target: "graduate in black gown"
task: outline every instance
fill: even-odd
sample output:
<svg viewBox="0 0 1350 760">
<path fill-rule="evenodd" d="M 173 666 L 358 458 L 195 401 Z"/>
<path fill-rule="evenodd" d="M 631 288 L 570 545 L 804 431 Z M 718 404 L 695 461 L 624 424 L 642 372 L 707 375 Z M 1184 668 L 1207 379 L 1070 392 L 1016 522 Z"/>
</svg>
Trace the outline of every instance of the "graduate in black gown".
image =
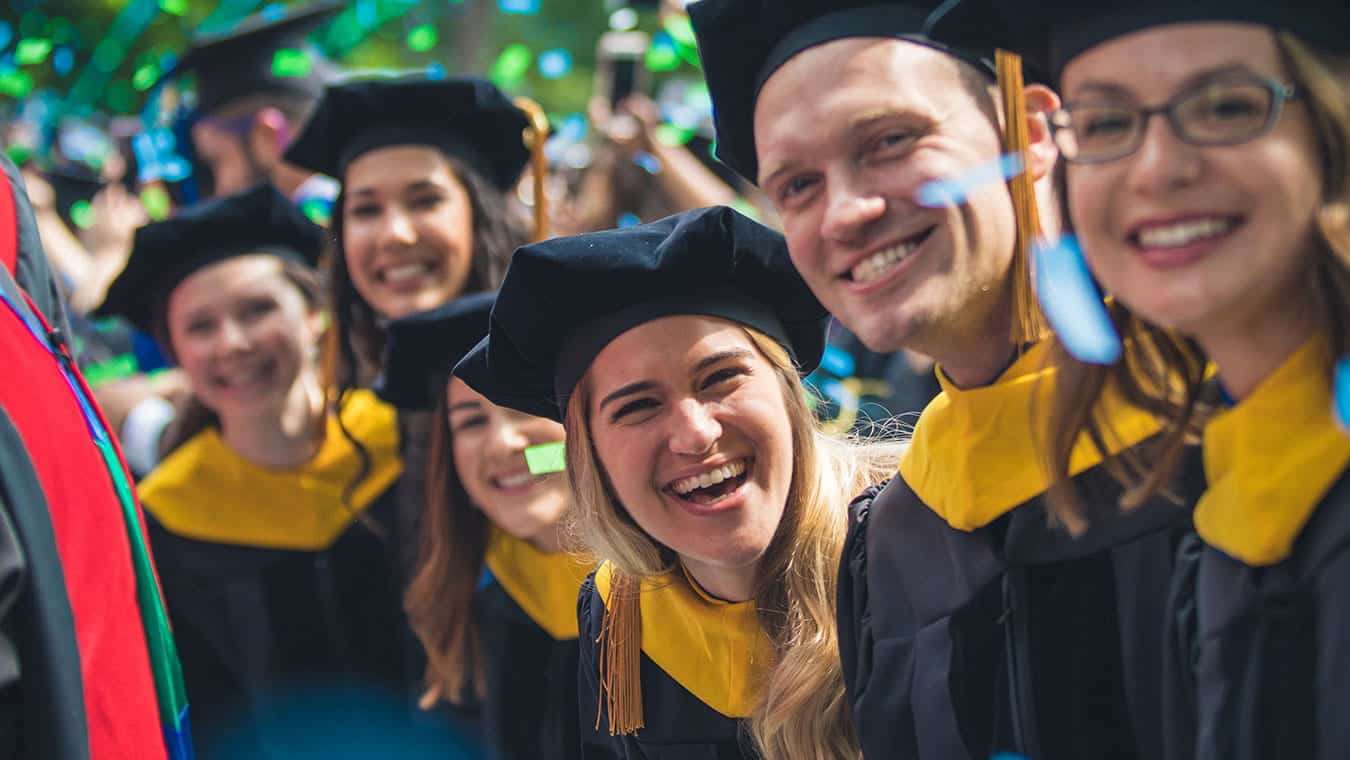
<svg viewBox="0 0 1350 760">
<path fill-rule="evenodd" d="M 565 475 L 555 466 L 531 465 L 528 456 L 562 448 L 563 430 L 559 423 L 496 406 L 451 375 L 451 368 L 486 335 L 494 294 L 482 293 L 459 298 L 442 307 L 391 322 L 383 372 L 375 388 L 381 397 L 403 410 L 435 409 L 428 458 L 426 502 L 419 524 L 419 562 L 405 599 L 410 620 L 428 655 L 423 706 L 429 709 L 442 700 L 457 704 L 480 703 L 484 740 L 491 757 L 519 759 L 580 756 L 575 683 L 578 659 L 576 597 L 589 567 L 563 549 L 563 521 L 571 503 Z M 466 365 L 460 373 L 483 371 Z"/>
<path fill-rule="evenodd" d="M 401 609 L 394 548 L 390 542 L 394 485 L 402 472 L 394 410 L 367 391 L 349 394 L 335 414 L 324 407 L 317 348 L 324 325 L 319 282 L 314 269 L 324 234 L 271 185 L 261 185 L 138 229 L 130 259 L 101 307 L 158 336 L 190 380 L 191 406 L 178 417 L 166 458 L 142 483 L 140 492 L 193 707 L 199 757 L 286 757 L 301 747 L 320 753 L 329 741 L 354 748 L 373 738 L 383 744 L 396 736 L 408 753 L 449 748 L 417 732 L 405 694 L 408 627 Z M 338 430 L 339 413 L 350 436 Z"/>
<path fill-rule="evenodd" d="M 885 478 L 899 445 L 848 441 L 822 434 L 807 407 L 800 376 L 817 365 L 824 343 L 825 313 L 790 266 L 781 236 L 725 207 L 712 206 L 641 226 L 538 242 L 517 251 L 494 308 L 488 341 L 465 360 L 487 362 L 480 390 L 497 404 L 566 422 L 568 466 L 582 540 L 602 563 L 586 582 L 578 601 L 583 756 L 589 758 L 803 758 L 855 756 L 858 748 L 843 699 L 832 618 L 833 588 L 850 492 Z"/>
<path fill-rule="evenodd" d="M 1055 115 L 1067 164 L 1065 192 L 1085 257 L 1124 329 L 1126 358 L 1108 371 L 1113 383 L 1137 377 L 1148 353 L 1168 359 L 1157 370 L 1172 373 L 1169 385 L 1145 376 L 1141 385 L 1195 391 L 1206 380 L 1188 351 L 1212 362 L 1223 397 L 1218 412 L 1181 406 L 1168 417 L 1173 442 L 1202 425 L 1206 490 L 1194 509 L 1197 537 L 1184 545 L 1172 594 L 1165 708 L 1169 758 L 1341 758 L 1350 755 L 1350 604 L 1342 583 L 1350 572 L 1349 396 L 1344 373 L 1350 305 L 1347 275 L 1347 152 L 1350 148 L 1350 16 L 1341 2 L 1306 0 L 1286 3 L 1214 2 L 998 3 L 1025 35 L 1021 48 L 1041 62 L 1065 95 L 1065 109 Z M 1074 435 L 1099 401 L 1091 391 L 1102 370 L 1070 363 L 1055 424 Z M 1138 489 L 1144 495 L 1177 463 L 1169 456 L 1150 457 Z"/>
<path fill-rule="evenodd" d="M 1049 185 L 1057 154 L 1045 118 L 1034 110 L 1059 104 L 1044 86 L 1024 86 L 1018 59 L 994 53 L 1003 25 L 944 3 L 788 2 L 767 6 L 748 0 L 704 0 L 689 6 L 716 114 L 719 156 L 767 192 L 782 219 L 793 264 L 834 316 L 874 351 L 915 350 L 936 358 L 942 393 L 924 409 L 894 479 L 857 500 L 840 573 L 838 623 L 844 676 L 864 755 L 879 758 L 983 758 L 1008 749 L 1034 758 L 1155 757 L 1161 751 L 1160 657 L 1173 550 L 1187 525 L 1188 511 L 1161 496 L 1128 514 L 1119 511 L 1117 487 L 1093 442 L 1082 439 L 1071 468 L 1092 510 L 1087 533 L 1076 537 L 1053 522 L 1041 498 L 1052 483 L 1042 447 L 1055 372 L 1029 292 L 1028 247 L 1042 225 L 1054 229 L 1053 209 L 1037 204 L 1037 191 Z M 1102 443 L 1108 455 L 1148 443 L 1161 427 L 1153 415 L 1118 404 L 1106 408 L 1119 435 Z M 1006 172 L 1008 151 L 1022 159 L 1023 172 Z M 1183 505 L 1197 484 L 1179 485 Z"/>
</svg>

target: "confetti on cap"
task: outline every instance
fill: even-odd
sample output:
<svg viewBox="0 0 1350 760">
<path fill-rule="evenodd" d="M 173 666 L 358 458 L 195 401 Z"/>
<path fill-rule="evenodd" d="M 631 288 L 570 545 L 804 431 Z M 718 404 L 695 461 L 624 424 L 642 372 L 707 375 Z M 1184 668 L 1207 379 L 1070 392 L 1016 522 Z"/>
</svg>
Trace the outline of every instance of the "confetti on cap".
<svg viewBox="0 0 1350 760">
<path fill-rule="evenodd" d="M 1021 174 L 1024 170 L 1024 161 L 1021 153 L 1009 153 L 960 174 L 951 177 L 929 181 L 918 189 L 917 200 L 919 205 L 931 208 L 938 208 L 962 204 L 973 193 L 989 185 L 1004 182 Z"/>
<path fill-rule="evenodd" d="M 1088 269 L 1076 238 L 1071 235 L 1064 235 L 1053 241 L 1042 239 L 1033 245 L 1033 285 L 1043 311 L 1060 341 L 1074 358 L 1087 363 L 1109 365 L 1120 359 L 1122 348 L 1119 336 L 1106 310 L 1099 290 Z"/>
<path fill-rule="evenodd" d="M 562 440 L 528 447 L 524 451 L 528 468 L 531 474 L 539 475 L 566 471 L 565 458 L 565 444 Z"/>
<path fill-rule="evenodd" d="M 308 54 L 303 50 L 291 48 L 284 48 L 276 51 L 273 56 L 272 65 L 272 71 L 275 76 L 282 77 L 304 77 L 308 75 L 313 65 Z"/>
</svg>

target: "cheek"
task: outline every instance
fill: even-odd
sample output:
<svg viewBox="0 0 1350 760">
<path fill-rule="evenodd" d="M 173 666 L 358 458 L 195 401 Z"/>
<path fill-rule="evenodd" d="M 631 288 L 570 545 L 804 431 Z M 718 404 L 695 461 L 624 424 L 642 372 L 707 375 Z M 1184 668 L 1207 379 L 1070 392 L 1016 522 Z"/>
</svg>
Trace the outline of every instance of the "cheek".
<svg viewBox="0 0 1350 760">
<path fill-rule="evenodd" d="M 426 213 L 419 217 L 419 237 L 430 246 L 435 246 L 450 263 L 452 269 L 467 268 L 473 254 L 472 233 L 472 220 L 469 208 L 456 204 L 444 204 L 441 208 Z"/>
<path fill-rule="evenodd" d="M 452 463 L 461 483 L 469 494 L 471 499 L 477 503 L 481 502 L 483 490 L 476 478 L 480 468 L 483 446 L 473 436 L 461 435 L 456 437 L 452 445 Z"/>
</svg>

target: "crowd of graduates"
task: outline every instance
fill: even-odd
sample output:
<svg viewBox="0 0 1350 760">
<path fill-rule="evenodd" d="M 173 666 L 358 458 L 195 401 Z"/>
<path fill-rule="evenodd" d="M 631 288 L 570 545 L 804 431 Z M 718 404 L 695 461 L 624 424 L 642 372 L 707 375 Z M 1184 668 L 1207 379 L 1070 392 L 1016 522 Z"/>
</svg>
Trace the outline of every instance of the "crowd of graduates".
<svg viewBox="0 0 1350 760">
<path fill-rule="evenodd" d="M 196 38 L 166 79 L 191 171 L 160 192 L 173 210 L 149 216 L 112 165 L 93 198 L 94 223 L 71 225 L 58 171 L 0 158 L 0 647 L 0 758 L 79 759 L 381 757 L 705 760 L 1346 758 L 1350 744 L 1350 484 L 1350 16 L 1337 0 L 906 0 L 695 0 L 687 12 L 712 103 L 708 152 L 659 138 L 660 110 L 617 65 L 595 100 L 587 162 L 561 161 L 543 108 L 471 73 L 343 73 L 304 42 L 341 7 L 327 2 L 248 19 L 227 33 Z M 278 50 L 309 56 L 302 74 L 277 69 Z"/>
</svg>

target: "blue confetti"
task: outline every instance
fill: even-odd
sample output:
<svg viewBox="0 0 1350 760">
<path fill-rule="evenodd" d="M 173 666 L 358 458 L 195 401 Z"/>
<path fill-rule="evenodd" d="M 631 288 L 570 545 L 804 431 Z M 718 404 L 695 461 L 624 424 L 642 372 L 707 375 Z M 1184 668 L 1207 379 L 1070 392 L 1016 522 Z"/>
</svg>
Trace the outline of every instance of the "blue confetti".
<svg viewBox="0 0 1350 760">
<path fill-rule="evenodd" d="M 1088 269 L 1076 238 L 1065 234 L 1056 241 L 1038 241 L 1033 247 L 1033 282 L 1042 310 L 1062 343 L 1071 355 L 1083 362 L 1108 365 L 1118 361 L 1122 350 L 1121 341 L 1107 312 L 1099 290 Z"/>
<path fill-rule="evenodd" d="M 655 156 L 649 153 L 643 152 L 638 152 L 633 157 L 634 163 L 641 167 L 648 173 L 654 175 L 659 173 L 662 169 L 662 162 Z"/>
<path fill-rule="evenodd" d="M 558 79 L 569 73 L 572 67 L 572 57 L 567 50 L 559 48 L 545 51 L 540 53 L 538 59 L 538 66 L 541 73 L 546 79 Z"/>
<path fill-rule="evenodd" d="M 8 46 L 13 37 L 13 30 L 11 25 L 6 22 L 0 21 L 0 49 L 3 49 Z"/>
<path fill-rule="evenodd" d="M 820 364 L 821 368 L 826 370 L 837 377 L 846 378 L 854 376 L 856 368 L 854 357 L 847 351 L 835 345 L 826 345 Z"/>
<path fill-rule="evenodd" d="M 274 21 L 284 16 L 286 12 L 285 6 L 280 3 L 271 3 L 263 8 L 259 14 L 262 19 L 269 22 Z"/>
<path fill-rule="evenodd" d="M 1343 429 L 1350 430 L 1350 357 L 1342 357 L 1336 362 L 1334 377 L 1334 409 L 1336 419 Z"/>
<path fill-rule="evenodd" d="M 586 117 L 579 113 L 573 113 L 564 118 L 556 134 L 568 142 L 576 142 L 585 138 L 588 133 L 588 123 Z"/>
<path fill-rule="evenodd" d="M 621 215 L 617 221 L 617 227 L 622 228 L 631 227 L 639 225 L 641 222 L 640 218 L 633 213 L 629 212 Z"/>
<path fill-rule="evenodd" d="M 513 14 L 531 15 L 539 13 L 541 0 L 498 0 L 499 8 L 503 13 Z"/>
<path fill-rule="evenodd" d="M 441 63 L 432 63 L 427 66 L 425 72 L 428 79 L 435 80 L 440 80 L 445 78 L 447 74 L 446 68 Z"/>
<path fill-rule="evenodd" d="M 377 9 L 375 0 L 358 0 L 356 7 L 356 16 L 359 26 L 363 29 L 369 29 L 375 26 L 377 22 Z"/>
<path fill-rule="evenodd" d="M 57 48 L 52 57 L 52 61 L 53 67 L 58 75 L 65 76 L 71 72 L 73 68 L 75 60 L 73 51 L 68 47 L 63 47 Z"/>
<path fill-rule="evenodd" d="M 996 159 L 954 176 L 930 181 L 921 186 L 918 191 L 917 200 L 919 205 L 931 208 L 937 208 L 962 204 L 973 192 L 991 184 L 1004 182 L 1024 172 L 1024 162 L 1021 153 L 1007 153 Z"/>
</svg>

